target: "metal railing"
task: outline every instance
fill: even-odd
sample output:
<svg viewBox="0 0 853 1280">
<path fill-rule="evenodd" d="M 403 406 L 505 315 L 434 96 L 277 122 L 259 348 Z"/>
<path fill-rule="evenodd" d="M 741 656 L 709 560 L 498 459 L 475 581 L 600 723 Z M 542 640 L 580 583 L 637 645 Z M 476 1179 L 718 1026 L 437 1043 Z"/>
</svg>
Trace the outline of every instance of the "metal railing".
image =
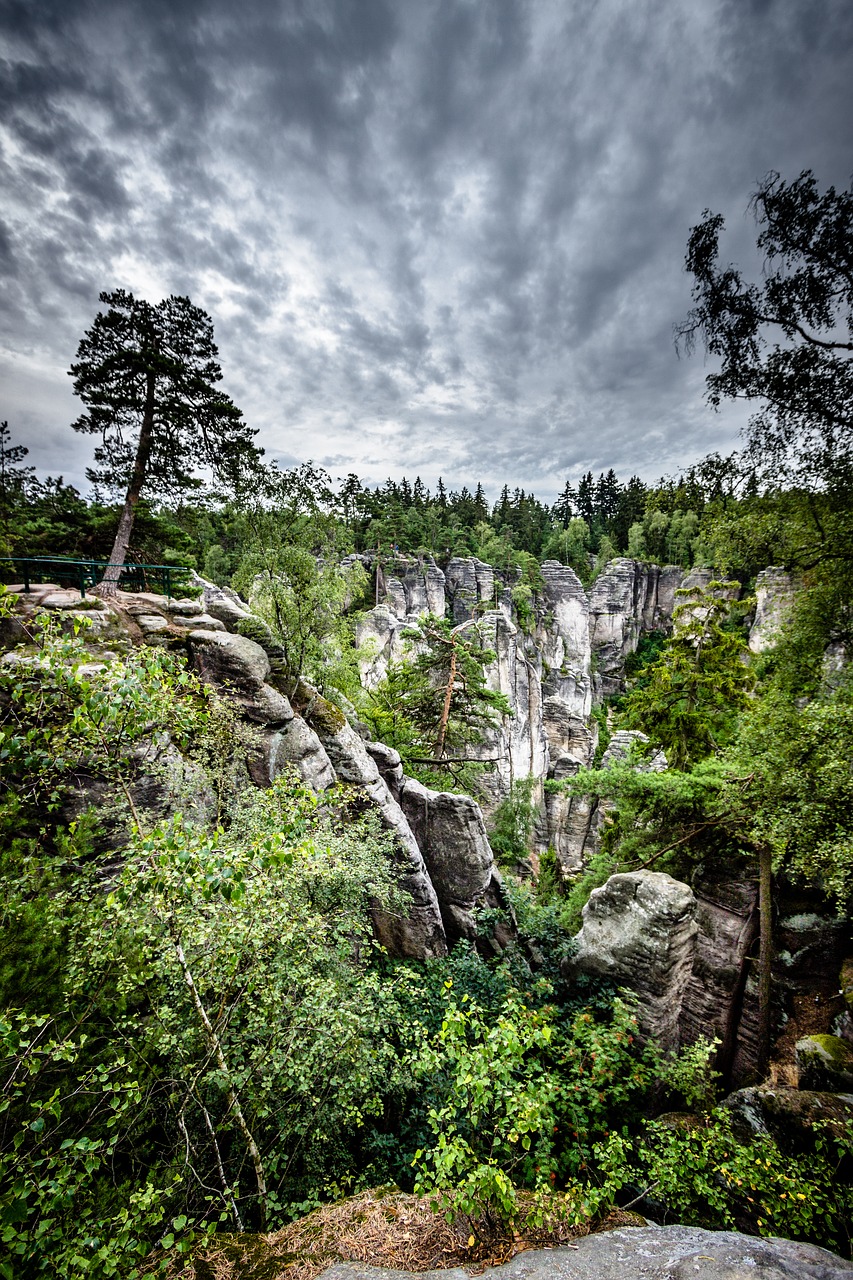
<svg viewBox="0 0 853 1280">
<path fill-rule="evenodd" d="M 73 559 L 65 557 L 22 557 L 14 555 L 0 557 L 0 578 L 7 582 L 21 582 L 28 594 L 34 582 L 52 582 L 77 588 L 83 598 L 87 590 L 101 581 L 109 562 L 91 559 Z M 122 565 L 118 586 L 126 591 L 141 591 L 153 588 L 170 597 L 173 593 L 173 587 L 193 572 L 188 568 L 172 565 L 160 565 L 133 562 Z"/>
</svg>

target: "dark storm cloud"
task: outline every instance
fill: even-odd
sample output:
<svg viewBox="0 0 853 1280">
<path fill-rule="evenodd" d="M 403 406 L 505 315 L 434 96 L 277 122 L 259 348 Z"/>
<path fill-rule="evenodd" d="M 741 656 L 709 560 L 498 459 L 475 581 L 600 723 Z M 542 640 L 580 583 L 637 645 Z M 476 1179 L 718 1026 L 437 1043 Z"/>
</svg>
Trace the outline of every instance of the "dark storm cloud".
<svg viewBox="0 0 853 1280">
<path fill-rule="evenodd" d="M 654 477 L 713 448 L 732 448 L 741 412 L 713 415 L 702 405 L 703 361 L 676 359 L 671 329 L 691 304 L 681 265 L 688 231 L 708 206 L 728 217 L 726 256 L 750 262 L 755 229 L 743 212 L 756 181 L 771 168 L 790 176 L 812 166 L 821 181 L 846 185 L 851 168 L 853 9 L 845 0 L 594 0 L 358 0 L 148 0 L 0 1 L 0 170 L 5 196 L 0 239 L 7 402 L 1 415 L 32 440 L 33 461 L 82 476 L 87 444 L 66 431 L 76 412 L 64 372 L 104 290 L 120 285 L 150 297 L 187 292 L 213 315 L 228 389 L 282 460 L 312 456 L 340 474 L 353 469 L 372 481 L 404 471 L 461 483 L 483 479 L 493 495 L 503 480 L 552 495 L 567 473 L 610 467 Z"/>
</svg>

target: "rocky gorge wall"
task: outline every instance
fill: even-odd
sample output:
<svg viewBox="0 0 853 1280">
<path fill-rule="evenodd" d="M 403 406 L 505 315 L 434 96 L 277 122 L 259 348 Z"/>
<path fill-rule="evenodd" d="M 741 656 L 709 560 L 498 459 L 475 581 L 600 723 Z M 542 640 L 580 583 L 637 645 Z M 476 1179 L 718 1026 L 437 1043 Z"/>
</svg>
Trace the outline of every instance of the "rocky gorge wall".
<svg viewBox="0 0 853 1280">
<path fill-rule="evenodd" d="M 532 619 L 523 625 L 512 602 L 513 574 L 503 575 L 474 557 L 454 557 L 443 572 L 431 558 L 399 558 L 380 582 L 385 597 L 357 623 L 356 638 L 362 651 L 361 674 L 365 687 L 374 688 L 407 650 L 403 630 L 428 613 L 451 617 L 455 624 L 476 617 L 484 645 L 496 654 L 486 673 L 490 687 L 504 694 L 514 712 L 486 735 L 486 740 L 473 754 L 498 759 L 493 772 L 484 778 L 487 810 L 508 794 L 514 780 L 534 778 L 533 800 L 541 807 L 536 839 L 540 849 L 553 847 L 565 872 L 576 873 L 595 847 L 595 818 L 580 801 L 565 797 L 545 797 L 543 783 L 548 778 L 561 779 L 592 763 L 599 734 L 590 712 L 603 697 L 624 689 L 625 661 L 646 634 L 671 630 L 678 589 L 700 586 L 711 580 L 711 570 L 686 571 L 676 566 L 657 566 L 622 557 L 612 560 L 587 593 L 573 569 L 550 560 L 541 565 L 542 587 L 536 598 Z"/>
<path fill-rule="evenodd" d="M 363 730 L 306 684 L 299 690 L 296 708 L 284 692 L 279 652 L 269 638 L 260 644 L 240 630 L 263 636 L 263 625 L 234 593 L 199 579 L 201 601 L 121 593 L 117 611 L 100 605 L 83 610 L 77 593 L 35 587 L 28 604 L 90 619 L 94 639 L 106 647 L 139 642 L 182 649 L 197 672 L 235 702 L 256 738 L 247 767 L 256 785 L 270 785 L 288 764 L 296 767 L 304 782 L 319 794 L 338 783 L 357 790 L 395 837 L 396 857 L 410 904 L 405 916 L 375 914 L 376 933 L 392 954 L 421 958 L 442 954 L 459 939 L 475 940 L 477 911 L 500 906 L 508 923 L 477 944 L 500 949 L 512 935 L 512 916 L 488 839 L 483 809 L 472 797 L 433 790 L 406 776 L 396 750 L 366 739 Z M 538 837 L 540 848 L 552 844 L 566 872 L 580 871 L 595 850 L 606 808 L 581 797 L 541 794 L 546 777 L 563 778 L 592 762 L 598 738 L 592 705 L 624 679 L 624 660 L 648 632 L 671 628 L 677 590 L 709 580 L 711 576 L 614 560 L 588 594 L 572 570 L 553 562 L 542 565 L 543 589 L 527 629 L 519 624 L 509 585 L 487 565 L 468 557 L 451 561 L 444 572 L 431 561 L 406 561 L 385 582 L 385 597 L 357 626 L 363 647 L 362 678 L 370 688 L 405 651 L 404 626 L 427 613 L 447 612 L 458 622 L 477 616 L 485 642 L 496 652 L 487 677 L 506 696 L 515 713 L 498 725 L 481 751 L 501 757 L 491 781 L 491 803 L 506 794 L 513 780 L 533 776 L 542 801 Z M 716 882 L 707 877 L 692 888 L 653 871 L 613 877 L 589 900 L 571 969 L 603 976 L 638 993 L 643 1028 L 668 1048 L 713 1034 L 722 1041 L 721 1062 L 734 1080 L 747 1079 L 755 1063 L 757 1000 L 752 958 L 757 929 L 755 882 Z M 848 944 L 843 930 L 820 914 L 819 904 L 790 899 L 780 907 L 775 978 L 779 1023 L 803 1002 L 818 1000 L 829 1011 Z M 760 579 L 754 648 L 767 646 L 791 586 L 773 569 Z M 626 753 L 635 734 L 614 733 L 603 762 Z M 660 757 L 646 767 L 666 767 Z"/>
</svg>

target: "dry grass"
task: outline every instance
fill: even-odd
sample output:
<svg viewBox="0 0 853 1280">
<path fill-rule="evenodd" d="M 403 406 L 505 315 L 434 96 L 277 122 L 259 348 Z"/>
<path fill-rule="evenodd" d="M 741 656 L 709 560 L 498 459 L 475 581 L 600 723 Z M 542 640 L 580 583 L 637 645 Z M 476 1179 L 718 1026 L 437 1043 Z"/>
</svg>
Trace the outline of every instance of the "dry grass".
<svg viewBox="0 0 853 1280">
<path fill-rule="evenodd" d="M 555 1218 L 545 1227 L 507 1234 L 486 1221 L 473 1222 L 461 1214 L 451 1225 L 430 1206 L 429 1199 L 397 1192 L 383 1193 L 370 1191 L 324 1207 L 272 1234 L 222 1236 L 184 1274 L 197 1280 L 313 1280 L 336 1261 L 351 1261 L 413 1272 L 461 1266 L 475 1275 L 487 1266 L 503 1263 L 525 1249 L 571 1243 L 573 1239 L 589 1233 L 590 1227 Z M 596 1227 L 600 1230 L 638 1222 L 636 1215 L 618 1213 Z"/>
</svg>

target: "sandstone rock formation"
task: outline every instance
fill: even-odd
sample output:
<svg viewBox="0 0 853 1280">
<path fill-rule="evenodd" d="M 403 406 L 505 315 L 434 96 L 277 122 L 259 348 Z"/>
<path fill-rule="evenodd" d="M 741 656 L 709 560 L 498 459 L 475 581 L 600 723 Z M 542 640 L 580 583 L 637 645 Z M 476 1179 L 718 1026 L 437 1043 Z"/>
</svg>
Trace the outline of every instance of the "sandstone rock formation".
<svg viewBox="0 0 853 1280">
<path fill-rule="evenodd" d="M 227 632 L 198 629 L 190 632 L 188 638 L 192 665 L 205 680 L 228 691 L 250 721 L 264 726 L 280 726 L 288 723 L 293 717 L 293 711 L 287 698 L 266 681 L 272 670 L 269 657 L 263 648 L 252 639 Z"/>
<path fill-rule="evenodd" d="M 794 600 L 797 584 L 795 577 L 783 568 L 773 566 L 765 569 L 758 574 L 756 581 L 756 610 L 749 637 L 749 649 L 756 653 L 764 652 L 777 642 L 780 629 L 789 613 Z"/>
<path fill-rule="evenodd" d="M 679 1016 L 684 993 L 691 977 L 697 932 L 695 895 L 688 886 L 663 873 L 647 870 L 611 876 L 605 885 L 593 891 L 583 913 L 583 925 L 576 939 L 576 953 L 563 963 L 566 975 L 581 972 L 603 976 L 634 991 L 639 998 L 638 1014 L 643 1032 L 656 1038 L 667 1049 L 679 1045 Z"/>
<path fill-rule="evenodd" d="M 747 1142 L 757 1134 L 769 1134 L 786 1150 L 812 1147 L 821 1127 L 828 1124 L 830 1131 L 842 1136 L 846 1124 L 853 1121 L 853 1096 L 771 1084 L 741 1089 L 729 1095 L 722 1104 L 731 1114 L 734 1131 L 741 1141 Z"/>
<path fill-rule="evenodd" d="M 606 696 L 620 691 L 624 678 L 624 662 L 629 653 L 635 652 L 641 633 L 670 629 L 676 600 L 675 593 L 685 578 L 684 570 L 676 566 L 661 567 L 618 556 L 608 564 L 593 585 L 589 597 L 589 606 L 592 650 L 596 653 L 601 695 Z"/>
<path fill-rule="evenodd" d="M 802 1086 L 808 1089 L 850 1093 L 853 1088 L 853 1049 L 847 1041 L 835 1036 L 823 1034 L 813 1034 L 798 1041 L 796 1045 L 796 1060 Z"/>
<path fill-rule="evenodd" d="M 480 807 L 471 797 L 452 793 L 436 792 L 413 779 L 404 777 L 400 791 L 400 802 L 421 851 L 439 902 L 446 936 L 450 945 L 463 938 L 473 942 L 476 937 L 476 909 L 482 907 L 506 907 L 500 874 L 495 864 Z"/>
</svg>

